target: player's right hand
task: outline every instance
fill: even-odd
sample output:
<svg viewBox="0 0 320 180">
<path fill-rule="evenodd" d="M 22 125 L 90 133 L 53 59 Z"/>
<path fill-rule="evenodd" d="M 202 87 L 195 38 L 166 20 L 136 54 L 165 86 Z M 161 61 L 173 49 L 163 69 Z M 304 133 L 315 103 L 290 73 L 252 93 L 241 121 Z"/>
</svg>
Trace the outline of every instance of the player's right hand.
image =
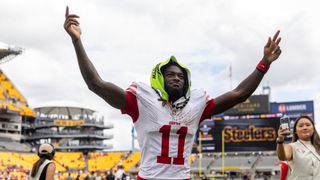
<svg viewBox="0 0 320 180">
<path fill-rule="evenodd" d="M 65 17 L 64 28 L 70 36 L 74 42 L 80 39 L 81 31 L 79 24 L 80 24 L 77 20 L 76 18 L 79 18 L 79 16 L 74 14 L 69 14 L 69 9 L 67 5 L 66 10 Z"/>
</svg>

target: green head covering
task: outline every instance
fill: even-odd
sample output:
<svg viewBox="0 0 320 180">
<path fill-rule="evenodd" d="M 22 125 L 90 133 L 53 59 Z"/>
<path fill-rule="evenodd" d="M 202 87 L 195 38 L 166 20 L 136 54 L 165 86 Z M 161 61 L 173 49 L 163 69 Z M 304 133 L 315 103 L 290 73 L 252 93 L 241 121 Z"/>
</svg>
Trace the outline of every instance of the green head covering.
<svg viewBox="0 0 320 180">
<path fill-rule="evenodd" d="M 171 64 L 179 66 L 184 72 L 183 72 L 185 76 L 185 85 L 187 85 L 188 86 L 184 86 L 184 95 L 186 99 L 188 99 L 190 95 L 190 89 L 191 85 L 190 76 L 190 72 L 188 68 L 184 65 L 178 62 L 174 56 L 171 56 L 169 59 L 163 62 L 157 64 L 152 70 L 151 77 L 150 76 L 151 87 L 157 91 L 162 100 L 168 101 L 169 100 L 169 96 L 167 92 L 165 90 L 164 81 L 164 77 L 162 73 L 163 71 L 162 72 L 164 66 Z"/>
</svg>

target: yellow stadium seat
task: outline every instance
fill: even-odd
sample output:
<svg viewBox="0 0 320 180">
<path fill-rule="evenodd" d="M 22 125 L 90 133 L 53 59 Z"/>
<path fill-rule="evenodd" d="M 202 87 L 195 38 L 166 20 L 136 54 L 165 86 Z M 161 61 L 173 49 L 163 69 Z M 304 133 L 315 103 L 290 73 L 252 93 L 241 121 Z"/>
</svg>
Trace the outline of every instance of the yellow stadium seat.
<svg viewBox="0 0 320 180">
<path fill-rule="evenodd" d="M 132 167 L 137 164 L 140 160 L 140 156 L 141 156 L 140 152 L 135 152 L 131 153 L 131 155 L 124 161 L 122 163 L 123 166 L 125 171 L 127 171 Z"/>
</svg>

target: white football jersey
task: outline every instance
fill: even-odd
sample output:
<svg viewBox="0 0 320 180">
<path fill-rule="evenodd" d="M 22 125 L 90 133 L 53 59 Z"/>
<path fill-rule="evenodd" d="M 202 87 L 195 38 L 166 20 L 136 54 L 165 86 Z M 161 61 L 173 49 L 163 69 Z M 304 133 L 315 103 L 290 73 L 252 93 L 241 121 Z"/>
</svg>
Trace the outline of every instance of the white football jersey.
<svg viewBox="0 0 320 180">
<path fill-rule="evenodd" d="M 131 116 L 133 120 L 137 133 L 138 140 L 141 150 L 141 160 L 139 176 L 145 179 L 186 179 L 190 178 L 190 173 L 189 156 L 191 152 L 195 133 L 196 134 L 200 121 L 209 118 L 213 114 L 214 100 L 209 98 L 204 90 L 193 90 L 190 95 L 190 99 L 186 106 L 181 110 L 173 111 L 168 103 L 164 104 L 160 99 L 159 95 L 148 85 L 134 82 L 127 90 L 126 107 L 122 112 Z"/>
</svg>

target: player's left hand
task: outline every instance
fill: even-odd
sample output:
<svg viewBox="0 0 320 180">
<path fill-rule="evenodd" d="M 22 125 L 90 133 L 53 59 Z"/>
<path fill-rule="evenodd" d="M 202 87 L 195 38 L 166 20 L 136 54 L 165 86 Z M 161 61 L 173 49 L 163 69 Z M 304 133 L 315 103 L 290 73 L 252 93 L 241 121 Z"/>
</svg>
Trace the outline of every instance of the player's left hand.
<svg viewBox="0 0 320 180">
<path fill-rule="evenodd" d="M 271 37 L 268 38 L 268 41 L 264 48 L 264 55 L 263 59 L 271 63 L 277 59 L 280 55 L 281 54 L 281 50 L 279 44 L 281 40 L 281 37 L 278 37 L 280 30 L 278 30 L 275 34 L 271 40 Z"/>
</svg>

